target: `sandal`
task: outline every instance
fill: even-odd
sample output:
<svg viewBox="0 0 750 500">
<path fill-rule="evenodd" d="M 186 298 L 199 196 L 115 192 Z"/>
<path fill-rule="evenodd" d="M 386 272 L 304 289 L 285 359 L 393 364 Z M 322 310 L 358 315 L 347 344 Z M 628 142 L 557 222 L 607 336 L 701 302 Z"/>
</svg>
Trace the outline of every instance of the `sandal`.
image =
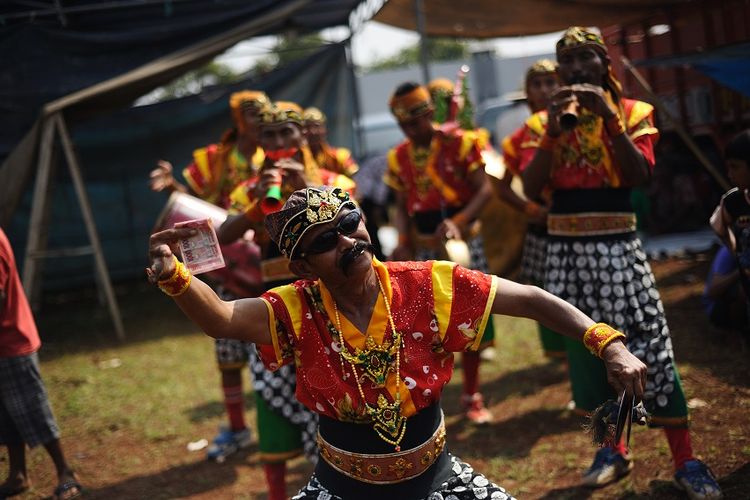
<svg viewBox="0 0 750 500">
<path fill-rule="evenodd" d="M 75 480 L 69 480 L 59 484 L 57 487 L 56 487 L 52 496 L 52 500 L 71 500 L 80 497 L 82 493 L 82 488 L 79 482 Z"/>
<path fill-rule="evenodd" d="M 0 499 L 3 499 L 18 495 L 25 492 L 29 490 L 29 484 L 24 485 L 12 488 L 4 485 L 0 487 Z"/>
</svg>

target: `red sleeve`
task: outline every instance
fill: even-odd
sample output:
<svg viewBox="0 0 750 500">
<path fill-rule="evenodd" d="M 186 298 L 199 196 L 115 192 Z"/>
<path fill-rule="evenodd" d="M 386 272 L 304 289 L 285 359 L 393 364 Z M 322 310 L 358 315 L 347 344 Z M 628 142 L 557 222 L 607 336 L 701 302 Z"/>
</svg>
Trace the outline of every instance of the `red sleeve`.
<svg viewBox="0 0 750 500">
<path fill-rule="evenodd" d="M 656 136 L 652 135 L 648 135 L 644 134 L 632 140 L 636 148 L 642 153 L 648 164 L 650 169 L 653 170 L 655 163 L 654 147 Z"/>
<path fill-rule="evenodd" d="M 295 294 L 294 286 L 288 285 L 271 290 L 261 295 L 269 309 L 269 324 L 272 340 L 272 344 L 257 344 L 256 346 L 262 361 L 268 369 L 274 371 L 284 365 L 294 363 L 294 348 L 296 341 L 293 324 L 290 313 L 282 297 L 285 293 L 276 293 L 282 289 L 286 289 L 286 292 Z"/>
<path fill-rule="evenodd" d="M 510 135 L 504 138 L 501 144 L 503 154 L 503 158 L 506 166 L 514 175 L 519 175 L 521 171 L 520 168 L 520 164 L 522 156 L 522 152 L 520 147 L 525 130 L 525 126 L 522 126 Z"/>
</svg>

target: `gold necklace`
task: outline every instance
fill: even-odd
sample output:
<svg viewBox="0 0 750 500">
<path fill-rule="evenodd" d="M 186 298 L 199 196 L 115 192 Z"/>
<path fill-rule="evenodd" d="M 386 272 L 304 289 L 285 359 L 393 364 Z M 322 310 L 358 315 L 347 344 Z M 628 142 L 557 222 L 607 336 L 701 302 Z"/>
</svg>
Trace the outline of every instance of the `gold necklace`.
<svg viewBox="0 0 750 500">
<path fill-rule="evenodd" d="M 365 366 L 363 377 L 368 376 L 367 361 L 371 354 L 367 348 L 367 341 L 365 351 L 360 351 L 360 355 L 349 353 L 344 342 L 339 312 L 336 301 L 333 301 L 338 339 L 340 346 L 339 357 L 343 376 L 345 370 L 344 365 L 345 358 L 349 363 L 359 392 L 366 409 L 368 416 L 374 420 L 373 428 L 382 440 L 394 446 L 396 452 L 401 450 L 400 443 L 405 435 L 407 419 L 401 414 L 400 377 L 400 352 L 402 344 L 402 336 L 396 329 L 389 303 L 377 271 L 374 272 L 383 298 L 392 332 L 392 341 L 389 346 L 384 342 L 383 346 L 377 349 L 378 353 L 392 353 L 395 347 L 396 367 L 396 393 L 394 402 L 389 404 L 383 393 L 379 394 L 376 407 L 368 404 L 356 369 L 359 359 Z M 390 361 L 388 362 L 383 374 L 384 386 Z M 371 345 L 374 345 L 374 340 L 368 335 Z M 383 360 L 379 355 L 376 359 Z"/>
</svg>

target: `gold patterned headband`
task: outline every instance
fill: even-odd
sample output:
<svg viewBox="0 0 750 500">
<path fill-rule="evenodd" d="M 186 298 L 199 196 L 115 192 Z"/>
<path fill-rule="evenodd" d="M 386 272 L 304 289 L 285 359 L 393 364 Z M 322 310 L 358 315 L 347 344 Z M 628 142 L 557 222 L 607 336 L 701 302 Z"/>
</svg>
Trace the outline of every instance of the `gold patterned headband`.
<svg viewBox="0 0 750 500">
<path fill-rule="evenodd" d="M 319 109 L 315 107 L 310 107 L 305 109 L 303 114 L 303 118 L 305 122 L 314 122 L 321 123 L 325 124 L 327 120 L 325 114 Z"/>
<path fill-rule="evenodd" d="M 351 201 L 348 193 L 340 188 L 322 188 L 307 188 L 294 192 L 289 198 L 281 210 L 266 217 L 265 223 L 271 237 L 278 245 L 279 249 L 283 255 L 290 259 L 294 256 L 297 246 L 307 231 L 314 226 L 333 221 L 344 207 L 356 208 L 355 202 Z"/>
<path fill-rule="evenodd" d="M 288 122 L 304 125 L 303 112 L 301 107 L 295 103 L 287 101 L 277 101 L 272 104 L 263 108 L 259 114 L 261 125 L 276 125 Z"/>
</svg>

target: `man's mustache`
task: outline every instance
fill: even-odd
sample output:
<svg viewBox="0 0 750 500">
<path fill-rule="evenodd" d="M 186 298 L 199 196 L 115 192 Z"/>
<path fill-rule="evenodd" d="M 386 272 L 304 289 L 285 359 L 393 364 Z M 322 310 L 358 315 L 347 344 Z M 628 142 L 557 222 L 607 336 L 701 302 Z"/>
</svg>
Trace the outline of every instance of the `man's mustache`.
<svg viewBox="0 0 750 500">
<path fill-rule="evenodd" d="M 370 251 L 370 253 L 374 254 L 375 248 L 371 243 L 363 240 L 357 240 L 355 244 L 347 251 L 342 256 L 339 261 L 339 266 L 342 270 L 345 276 L 348 276 L 348 272 L 349 268 L 356 258 L 365 251 Z"/>
</svg>

